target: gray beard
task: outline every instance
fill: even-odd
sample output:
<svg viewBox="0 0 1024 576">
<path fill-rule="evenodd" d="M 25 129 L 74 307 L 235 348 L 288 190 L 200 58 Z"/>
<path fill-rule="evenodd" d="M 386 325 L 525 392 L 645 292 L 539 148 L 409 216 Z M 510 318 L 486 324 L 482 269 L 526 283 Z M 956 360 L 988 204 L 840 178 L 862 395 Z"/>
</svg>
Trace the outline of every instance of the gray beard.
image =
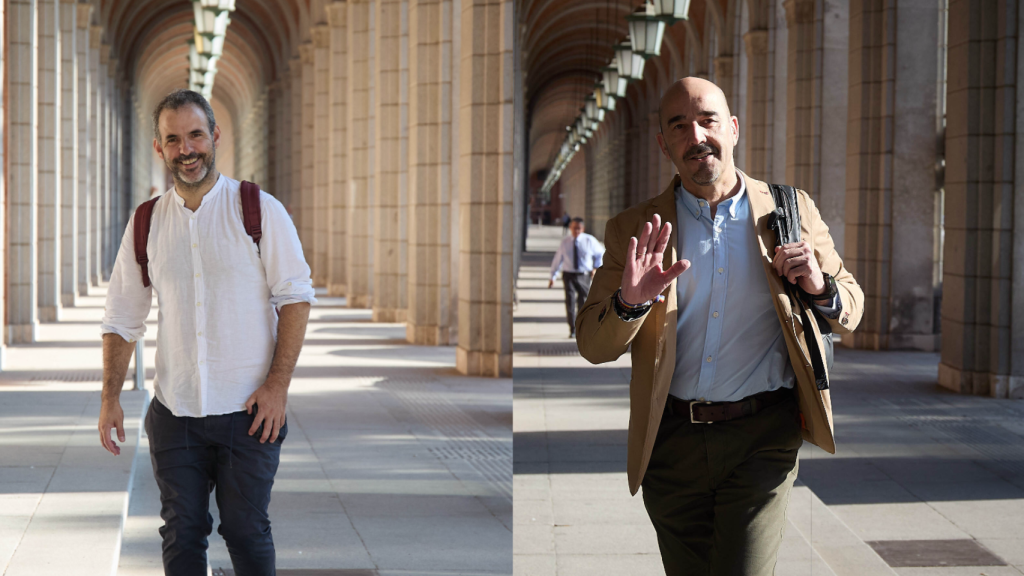
<svg viewBox="0 0 1024 576">
<path fill-rule="evenodd" d="M 187 192 L 192 192 L 199 189 L 215 172 L 215 155 L 211 155 L 209 165 L 205 166 L 205 170 L 200 178 L 195 182 L 190 182 L 184 179 L 181 169 L 170 168 L 176 187 L 182 191 Z M 173 166 L 180 166 L 175 163 Z"/>
<path fill-rule="evenodd" d="M 703 168 L 697 171 L 691 178 L 695 184 L 706 186 L 712 184 L 720 178 L 722 172 L 718 169 L 713 169 L 709 167 L 707 168 Z"/>
</svg>

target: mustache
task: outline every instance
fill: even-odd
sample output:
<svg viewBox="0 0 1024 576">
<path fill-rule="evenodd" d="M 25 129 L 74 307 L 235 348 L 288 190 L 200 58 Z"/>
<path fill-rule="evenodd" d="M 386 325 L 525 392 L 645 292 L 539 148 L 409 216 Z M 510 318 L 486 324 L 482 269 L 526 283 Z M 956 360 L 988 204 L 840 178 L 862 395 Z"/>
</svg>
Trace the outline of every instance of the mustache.
<svg viewBox="0 0 1024 576">
<path fill-rule="evenodd" d="M 687 150 L 685 158 L 690 159 L 706 153 L 710 153 L 717 156 L 719 152 L 717 148 L 706 143 L 702 143 L 694 146 Z"/>
</svg>

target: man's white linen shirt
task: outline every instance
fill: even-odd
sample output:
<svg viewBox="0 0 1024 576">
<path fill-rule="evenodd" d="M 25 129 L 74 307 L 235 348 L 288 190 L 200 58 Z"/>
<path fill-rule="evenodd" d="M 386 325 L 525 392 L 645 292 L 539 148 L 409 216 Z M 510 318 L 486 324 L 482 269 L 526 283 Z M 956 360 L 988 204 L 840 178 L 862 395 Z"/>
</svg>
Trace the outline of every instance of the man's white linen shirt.
<svg viewBox="0 0 1024 576">
<path fill-rule="evenodd" d="M 601 267 L 605 250 L 604 246 L 593 236 L 582 231 L 578 238 L 574 239 L 572 235 L 565 237 L 561 242 L 552 261 L 550 272 L 551 280 L 555 280 L 559 271 L 574 273 L 586 273 Z M 574 264 L 574 241 L 577 247 L 581 266 L 577 269 Z"/>
<path fill-rule="evenodd" d="M 289 304 L 315 301 L 310 274 L 294 225 L 282 204 L 267 192 L 260 192 L 262 238 L 258 249 L 243 224 L 239 181 L 221 175 L 195 212 L 184 207 L 184 199 L 175 192 L 162 195 L 154 205 L 147 247 L 151 287 L 143 287 L 141 268 L 135 259 L 133 218 L 129 220 L 111 275 L 101 333 L 116 333 L 130 343 L 143 338 L 154 291 L 159 304 L 155 389 L 156 397 L 177 416 L 201 417 L 245 410 L 245 402 L 266 380 L 276 346 L 278 309 Z"/>
</svg>

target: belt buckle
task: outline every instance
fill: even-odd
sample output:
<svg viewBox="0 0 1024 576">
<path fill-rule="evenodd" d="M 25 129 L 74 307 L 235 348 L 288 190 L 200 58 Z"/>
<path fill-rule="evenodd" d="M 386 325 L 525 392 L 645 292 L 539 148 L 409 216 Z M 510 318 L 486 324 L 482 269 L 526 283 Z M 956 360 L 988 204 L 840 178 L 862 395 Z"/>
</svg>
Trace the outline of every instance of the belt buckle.
<svg viewBox="0 0 1024 576">
<path fill-rule="evenodd" d="M 698 423 L 703 424 L 712 424 L 714 421 L 701 421 L 695 420 L 694 413 L 694 404 L 700 404 L 709 405 L 713 403 L 710 401 L 704 401 L 696 400 L 694 401 L 690 401 L 689 404 L 690 422 L 696 424 Z"/>
</svg>

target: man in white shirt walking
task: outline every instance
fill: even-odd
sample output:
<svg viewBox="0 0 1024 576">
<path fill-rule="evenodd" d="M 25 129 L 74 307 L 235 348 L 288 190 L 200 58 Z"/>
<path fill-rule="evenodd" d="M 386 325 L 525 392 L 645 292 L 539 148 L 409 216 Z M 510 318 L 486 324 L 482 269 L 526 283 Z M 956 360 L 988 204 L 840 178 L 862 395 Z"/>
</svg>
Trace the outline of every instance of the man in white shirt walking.
<svg viewBox="0 0 1024 576">
<path fill-rule="evenodd" d="M 208 101 L 195 91 L 177 90 L 160 102 L 154 113 L 154 147 L 174 177 L 175 187 L 154 203 L 147 245 L 150 286 L 145 285 L 133 244 L 135 222 L 129 221 L 111 277 L 102 327 L 104 379 L 99 427 L 101 445 L 116 456 L 121 449 L 109 436 L 115 428 L 119 442 L 125 441 L 119 396 L 136 339 L 143 338 L 154 289 L 160 306 L 156 362 L 155 395 L 145 419 L 155 477 L 161 492 L 164 573 L 177 576 L 206 575 L 207 538 L 213 529 L 208 497 L 215 487 L 221 519 L 218 531 L 225 539 L 236 575 L 265 576 L 275 575 L 275 553 L 267 509 L 285 435 L 287 390 L 302 345 L 314 290 L 295 228 L 283 206 L 267 193 L 259 192 L 261 236 L 257 244 L 244 227 L 239 182 L 218 173 L 215 160 L 220 131 Z"/>
<path fill-rule="evenodd" d="M 562 240 L 552 262 L 548 288 L 552 287 L 559 271 L 562 272 L 565 295 L 567 319 L 570 327 L 570 338 L 575 338 L 575 318 L 587 298 L 592 278 L 596 269 L 601 267 L 604 248 L 595 237 L 584 232 L 585 227 L 583 218 L 576 217 L 569 222 L 570 235 Z"/>
</svg>

